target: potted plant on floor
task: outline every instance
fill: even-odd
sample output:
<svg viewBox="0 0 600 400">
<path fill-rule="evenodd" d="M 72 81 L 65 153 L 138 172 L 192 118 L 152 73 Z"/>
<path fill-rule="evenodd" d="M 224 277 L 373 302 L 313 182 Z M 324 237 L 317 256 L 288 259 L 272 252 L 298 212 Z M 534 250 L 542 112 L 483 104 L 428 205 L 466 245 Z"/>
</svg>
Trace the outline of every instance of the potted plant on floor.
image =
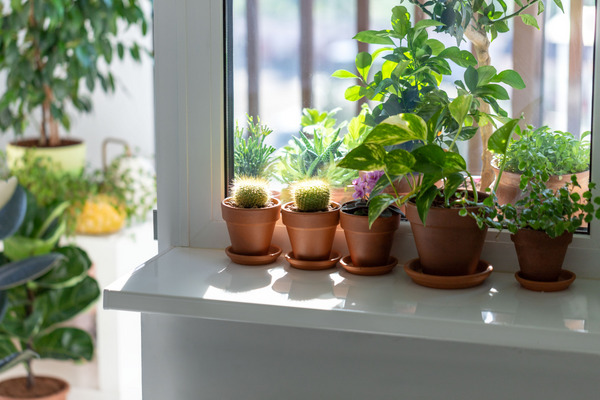
<svg viewBox="0 0 600 400">
<path fill-rule="evenodd" d="M 411 225 L 419 257 L 418 261 L 409 263 L 412 270 L 421 270 L 426 275 L 463 276 L 491 272 L 487 264 L 480 259 L 486 232 L 485 226 L 481 230 L 474 221 L 464 217 L 466 210 L 479 208 L 484 195 L 467 187 L 476 187 L 463 158 L 455 149 L 467 116 L 474 104 L 472 95 L 462 95 L 453 100 L 442 112 L 448 112 L 460 127 L 450 135 L 437 129 L 439 120 L 433 117 L 427 122 L 415 114 L 401 114 L 389 118 L 374 128 L 361 145 L 348 154 L 339 164 L 347 168 L 372 170 L 381 169 L 385 173 L 376 186 L 375 192 L 408 174 L 417 173 L 422 175 L 410 175 L 411 192 L 405 195 L 377 194 L 372 197 L 369 208 L 377 206 L 377 210 L 384 210 L 386 205 L 406 203 L 406 213 Z M 386 150 L 386 146 L 403 143 L 414 140 L 419 146 L 410 152 L 402 149 Z M 499 129 L 512 132 L 518 120 L 512 120 Z M 369 213 L 369 222 L 374 221 L 378 212 Z"/>
<path fill-rule="evenodd" d="M 231 190 L 232 195 L 224 199 L 221 204 L 222 217 L 226 222 L 231 242 L 231 246 L 226 249 L 226 253 L 235 263 L 247 265 L 260 265 L 274 262 L 281 253 L 281 249 L 271 243 L 276 222 L 280 217 L 281 203 L 279 199 L 271 198 L 267 181 L 259 178 L 240 177 L 234 180 Z"/>
<path fill-rule="evenodd" d="M 370 224 L 367 214 L 379 212 L 376 207 L 369 207 L 369 197 L 379 178 L 383 175 L 383 171 L 374 171 L 364 174 L 353 182 L 355 189 L 353 196 L 355 200 L 342 204 L 340 219 L 340 224 L 344 232 L 350 255 L 342 258 L 341 263 L 342 267 L 351 273 L 362 275 L 378 275 L 390 272 L 397 263 L 397 259 L 390 256 L 394 235 L 399 226 L 401 213 L 400 209 L 392 205 L 387 205 L 381 214 Z"/>
<path fill-rule="evenodd" d="M 339 260 L 340 256 L 336 251 L 332 253 L 332 249 L 336 228 L 339 222 L 340 204 L 330 200 L 330 185 L 323 180 L 313 179 L 297 182 L 292 185 L 292 200 L 282 206 L 282 222 L 286 227 L 293 251 L 287 254 L 286 258 L 291 265 L 296 268 L 314 270 L 331 268 L 335 266 Z"/>
<path fill-rule="evenodd" d="M 108 67 L 116 58 L 123 59 L 127 51 L 136 62 L 141 60 L 142 45 L 134 40 L 123 40 L 123 31 L 133 26 L 139 26 L 143 36 L 148 32 L 148 22 L 139 0 L 123 2 L 97 1 L 87 2 L 64 0 L 45 2 L 25 0 L 6 3 L 2 5 L 0 40 L 0 71 L 5 72 L 5 89 L 0 101 L 0 131 L 12 130 L 18 138 L 22 135 L 33 113 L 39 111 L 39 138 L 19 139 L 7 146 L 9 167 L 13 167 L 25 149 L 35 147 L 61 164 L 64 170 L 79 171 L 85 164 L 85 148 L 79 139 L 60 139 L 59 124 L 69 131 L 71 124 L 67 109 L 71 107 L 79 112 L 91 112 L 92 102 L 89 94 L 99 87 L 106 92 L 114 92 L 117 80 Z"/>
<path fill-rule="evenodd" d="M 575 274 L 562 268 L 563 262 L 574 232 L 585 223 L 589 223 L 595 218 L 600 218 L 600 196 L 593 197 L 589 189 L 580 194 L 572 190 L 580 187 L 577 176 L 572 174 L 570 181 L 557 190 L 547 187 L 548 177 L 546 173 L 538 170 L 531 170 L 525 180 L 525 196 L 515 203 L 500 204 L 496 201 L 492 203 L 489 198 L 484 216 L 479 213 L 472 213 L 479 226 L 489 226 L 500 230 L 508 229 L 515 246 L 520 269 L 515 276 L 522 286 L 529 289 L 541 291 L 553 291 L 565 289 L 575 278 Z M 592 181 L 588 187 L 592 189 L 596 186 Z"/>
<path fill-rule="evenodd" d="M 80 361 L 92 359 L 94 346 L 91 336 L 83 330 L 66 326 L 65 322 L 90 307 L 101 294 L 97 282 L 87 274 L 92 263 L 83 250 L 73 246 L 59 247 L 57 233 L 64 229 L 64 221 L 60 221 L 65 207 L 49 208 L 39 207 L 32 196 L 20 188 L 12 196 L 24 211 L 23 222 L 14 235 L 4 239 L 5 252 L 0 254 L 0 317 L 0 370 L 5 370 L 24 362 L 27 373 L 26 377 L 10 379 L 0 382 L 0 399 L 18 399 L 27 398 L 65 400 L 69 385 L 61 379 L 36 376 L 32 369 L 33 358 L 45 358 Z M 0 210 L 0 220 L 16 216 L 17 213 L 4 214 L 6 207 L 15 207 L 9 203 Z"/>
<path fill-rule="evenodd" d="M 515 203 L 523 193 L 521 189 L 526 181 L 530 179 L 532 171 L 536 170 L 544 173 L 549 177 L 545 183 L 549 188 L 558 189 L 570 181 L 571 175 L 575 174 L 580 186 L 572 188 L 581 194 L 586 191 L 589 178 L 590 148 L 590 132 L 584 132 L 578 140 L 569 132 L 555 131 L 546 126 L 535 128 L 530 125 L 525 129 L 521 130 L 517 125 L 516 132 L 519 138 L 511 142 L 505 154 L 498 154 L 493 157 L 493 164 L 496 180 L 499 174 L 499 165 L 506 160 L 504 171 L 497 187 L 496 192 L 499 204 Z"/>
</svg>

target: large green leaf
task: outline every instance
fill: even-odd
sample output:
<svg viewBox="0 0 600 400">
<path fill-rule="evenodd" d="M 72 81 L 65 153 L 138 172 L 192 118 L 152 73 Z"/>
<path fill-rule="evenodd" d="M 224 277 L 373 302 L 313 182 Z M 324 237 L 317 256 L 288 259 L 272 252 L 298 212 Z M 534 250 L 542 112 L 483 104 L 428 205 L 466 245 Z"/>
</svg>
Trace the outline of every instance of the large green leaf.
<svg viewBox="0 0 600 400">
<path fill-rule="evenodd" d="M 366 30 L 361 32 L 354 36 L 354 39 L 364 43 L 375 44 L 390 45 L 394 45 L 393 40 L 389 36 L 389 32 L 384 30 L 380 31 L 370 30 Z"/>
<path fill-rule="evenodd" d="M 1 266 L 0 269 L 0 290 L 5 290 L 25 283 L 39 277 L 56 266 L 65 258 L 62 254 L 54 253 L 51 253 L 29 258 L 22 260 L 9 263 Z"/>
<path fill-rule="evenodd" d="M 341 70 L 337 70 L 331 75 L 332 77 L 348 79 L 346 78 L 358 78 L 358 76 L 346 70 L 339 69 Z"/>
<path fill-rule="evenodd" d="M 457 122 L 461 127 L 464 123 L 465 117 L 469 113 L 473 100 L 473 96 L 469 94 L 460 96 L 453 100 L 448 106 L 450 112 L 452 116 Z"/>
<path fill-rule="evenodd" d="M 22 260 L 31 257 L 45 254 L 50 252 L 64 233 L 66 229 L 66 225 L 65 221 L 61 221 L 61 223 L 57 225 L 51 236 L 46 239 L 33 238 L 21 236 L 13 236 L 4 240 L 4 254 L 10 259 L 14 261 Z"/>
<path fill-rule="evenodd" d="M 388 194 L 383 194 L 376 196 L 369 199 L 368 215 L 369 229 L 375 221 L 381 214 L 384 211 L 391 205 L 395 203 L 396 199 L 394 195 Z"/>
<path fill-rule="evenodd" d="M 431 145 L 421 146 L 410 153 L 415 157 L 414 171 L 426 174 L 440 174 L 445 165 L 445 158 L 446 158 L 444 150 L 437 145 Z"/>
<path fill-rule="evenodd" d="M 62 360 L 72 360 L 76 361 L 91 360 L 94 352 L 94 347 L 92 339 L 88 333 L 80 329 L 64 327 L 60 327 L 47 334 L 35 338 L 33 345 L 34 350 L 39 354 L 41 358 L 48 358 Z"/>
<path fill-rule="evenodd" d="M 496 68 L 492 66 L 488 65 L 483 65 L 485 66 L 482 66 L 477 69 L 478 73 L 478 86 L 484 85 L 489 83 L 495 79 L 493 78 L 497 78 L 496 73 Z"/>
<path fill-rule="evenodd" d="M 403 149 L 395 149 L 386 154 L 385 159 L 386 171 L 391 175 L 404 175 L 410 173 L 415 163 L 415 159 L 413 155 L 409 152 Z"/>
<path fill-rule="evenodd" d="M 439 53 L 439 57 L 449 59 L 454 62 L 461 67 L 465 68 L 470 66 L 474 67 L 477 63 L 475 56 L 467 50 L 461 50 L 457 47 L 453 46 L 446 49 Z"/>
<path fill-rule="evenodd" d="M 21 186 L 17 186 L 9 201 L 0 210 L 0 240 L 1 240 L 13 235 L 18 229 L 23 221 L 26 212 L 27 200 L 25 192 Z"/>
<path fill-rule="evenodd" d="M 466 171 L 467 167 L 466 162 L 463 157 L 459 154 L 454 152 L 444 152 L 444 160 L 443 165 L 444 175 L 446 176 L 453 173 Z"/>
<path fill-rule="evenodd" d="M 17 312 L 13 312 L 13 309 L 9 309 L 2 322 L 2 329 L 7 333 L 24 341 L 28 341 L 31 337 L 39 332 L 43 323 L 44 313 L 44 305 L 40 305 L 40 307 L 34 308 L 34 311 L 29 315 L 25 317 Z"/>
<path fill-rule="evenodd" d="M 41 287 L 57 289 L 75 285 L 87 276 L 87 272 L 91 266 L 91 261 L 85 252 L 80 248 L 73 246 L 57 248 L 55 252 L 64 256 L 64 258 L 58 262 L 58 264 L 47 273 L 36 280 L 36 284 Z"/>
<path fill-rule="evenodd" d="M 397 6 L 392 9 L 392 17 L 391 21 L 393 30 L 398 38 L 404 38 L 408 32 L 411 25 L 410 20 L 410 16 L 406 8 L 402 6 Z"/>
<path fill-rule="evenodd" d="M 371 143 L 363 143 L 348 153 L 336 166 L 346 168 L 357 170 L 371 171 L 384 169 L 385 165 L 385 151 L 382 145 Z"/>
<path fill-rule="evenodd" d="M 357 70 L 364 80 L 367 80 L 370 68 L 373 60 L 371 55 L 367 52 L 360 52 L 356 57 L 355 61 Z"/>
<path fill-rule="evenodd" d="M 94 303 L 100 295 L 100 290 L 97 282 L 92 278 L 88 276 L 76 285 L 62 289 L 51 290 L 38 297 L 35 302 L 34 308 L 45 306 L 45 316 L 43 324 L 44 328 L 48 327 L 54 324 L 68 320 L 86 309 Z"/>
<path fill-rule="evenodd" d="M 519 121 L 518 119 L 511 119 L 506 123 L 494 132 L 489 139 L 488 144 L 488 150 L 494 153 L 504 155 L 510 143 L 511 136 L 513 132 Z"/>
<path fill-rule="evenodd" d="M 507 84 L 516 89 L 524 89 L 526 86 L 522 78 L 518 72 L 508 69 L 510 70 L 505 70 L 496 75 L 490 82 L 501 82 Z"/>
<path fill-rule="evenodd" d="M 23 362 L 30 360 L 34 358 L 39 358 L 39 355 L 31 350 L 27 349 L 22 352 L 15 352 L 1 359 L 0 360 L 0 373 L 4 372 L 14 367 Z"/>
<path fill-rule="evenodd" d="M 404 143 L 410 141 L 416 140 L 426 142 L 427 138 L 427 125 L 422 118 L 414 114 L 399 114 L 386 118 L 381 124 L 377 125 L 365 139 L 365 143 L 376 143 L 385 146 Z"/>
<path fill-rule="evenodd" d="M 434 200 L 440 193 L 439 189 L 436 186 L 432 185 L 420 192 L 416 199 L 416 203 L 418 214 L 420 218 L 424 225 L 426 225 L 426 220 L 428 212 L 432 205 Z"/>
</svg>

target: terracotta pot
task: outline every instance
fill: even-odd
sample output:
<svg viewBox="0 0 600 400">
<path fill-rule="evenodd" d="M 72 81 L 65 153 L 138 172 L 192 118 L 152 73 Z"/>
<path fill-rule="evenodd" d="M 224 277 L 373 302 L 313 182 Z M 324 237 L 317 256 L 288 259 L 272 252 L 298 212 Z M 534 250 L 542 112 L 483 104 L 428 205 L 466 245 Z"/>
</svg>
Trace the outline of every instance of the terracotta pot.
<svg viewBox="0 0 600 400">
<path fill-rule="evenodd" d="M 474 219 L 467 216 L 463 217 L 459 215 L 459 209 L 450 209 L 434 207 L 429 210 L 425 227 L 418 214 L 416 205 L 412 202 L 406 202 L 406 216 L 410 223 L 423 272 L 427 274 L 449 276 L 470 275 L 476 272 L 485 240 L 487 229 L 479 229 Z M 476 211 L 477 207 L 470 207 L 469 211 Z M 487 196 L 480 192 L 481 197 Z"/>
<path fill-rule="evenodd" d="M 545 232 L 528 229 L 520 229 L 515 235 L 511 235 L 511 239 L 514 243 L 518 259 L 522 277 L 529 280 L 546 282 L 557 281 L 560 274 L 566 253 L 573 237 L 573 233 L 566 232 L 562 235 L 555 238 L 550 238 Z"/>
<path fill-rule="evenodd" d="M 504 171 L 501 178 L 497 191 L 497 195 L 499 204 L 505 204 L 509 203 L 514 204 L 522 197 L 523 193 L 519 188 L 521 176 L 522 174 Z M 563 186 L 570 181 L 572 173 L 565 175 L 556 175 L 550 176 L 549 181 L 545 183 L 547 187 L 555 191 Z M 574 189 L 574 192 L 581 194 L 588 189 L 589 177 L 589 170 L 574 174 L 582 187 Z M 499 169 L 494 167 L 494 172 L 497 180 Z"/>
<path fill-rule="evenodd" d="M 384 266 L 388 263 L 395 232 L 398 229 L 400 221 L 400 214 L 395 214 L 390 217 L 381 217 L 375 220 L 370 230 L 367 216 L 357 215 L 352 214 L 342 211 L 340 215 L 340 223 L 345 235 L 353 265 L 360 267 L 371 267 Z"/>
<path fill-rule="evenodd" d="M 316 261 L 328 259 L 331 253 L 335 233 L 340 217 L 340 204 L 335 202 L 331 202 L 331 210 L 327 211 L 307 212 L 300 212 L 292 210 L 293 202 L 288 202 L 282 206 L 281 210 L 282 216 L 282 221 L 286 227 L 291 244 L 294 258 L 301 260 Z"/>
<path fill-rule="evenodd" d="M 231 206 L 230 197 L 223 200 L 221 204 L 222 216 L 226 222 L 232 246 L 231 251 L 237 254 L 250 255 L 255 256 L 266 255 L 269 251 L 276 222 L 280 217 L 281 202 L 277 199 L 272 199 L 275 204 L 264 208 L 242 208 Z"/>
<path fill-rule="evenodd" d="M 17 168 L 26 151 L 34 152 L 35 157 L 49 158 L 51 162 L 56 164 L 63 171 L 77 174 L 85 167 L 86 153 L 86 145 L 81 140 L 73 139 L 61 139 L 61 145 L 54 147 L 37 147 L 37 139 L 24 139 L 7 144 L 6 151 L 7 164 L 10 170 Z"/>
<path fill-rule="evenodd" d="M 69 389 L 69 384 L 63 380 L 58 378 L 40 376 L 36 376 L 35 381 L 35 387 L 31 390 L 27 390 L 26 385 L 26 377 L 13 378 L 0 382 L 0 400 L 66 400 Z"/>
</svg>

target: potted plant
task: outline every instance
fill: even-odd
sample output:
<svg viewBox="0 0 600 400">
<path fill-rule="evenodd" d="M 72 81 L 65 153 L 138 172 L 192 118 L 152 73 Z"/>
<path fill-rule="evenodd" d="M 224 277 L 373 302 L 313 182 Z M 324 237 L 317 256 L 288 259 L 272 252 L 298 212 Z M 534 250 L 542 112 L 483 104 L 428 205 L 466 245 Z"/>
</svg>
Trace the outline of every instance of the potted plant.
<svg viewBox="0 0 600 400">
<path fill-rule="evenodd" d="M 226 222 L 231 242 L 231 246 L 226 249 L 226 253 L 235 263 L 247 265 L 259 265 L 273 263 L 281 253 L 281 249 L 271 244 L 272 237 L 276 222 L 280 217 L 281 203 L 279 199 L 271 198 L 267 181 L 259 178 L 240 177 L 234 180 L 231 190 L 232 195 L 224 199 L 221 204 L 222 217 Z"/>
<path fill-rule="evenodd" d="M 540 171 L 549 176 L 545 183 L 548 187 L 556 190 L 570 181 L 571 175 L 575 174 L 581 186 L 572 188 L 581 194 L 586 191 L 589 178 L 590 149 L 589 132 L 584 132 L 578 140 L 569 132 L 554 131 L 546 126 L 538 128 L 528 125 L 526 129 L 521 130 L 517 125 L 516 132 L 520 138 L 511 142 L 505 154 L 498 154 L 493 159 L 493 167 L 496 177 L 498 177 L 500 164 L 506 160 L 504 171 L 496 191 L 499 204 L 514 203 L 522 196 L 521 185 L 521 179 L 528 181 L 531 177 L 531 171 Z"/>
<path fill-rule="evenodd" d="M 330 185 L 323 180 L 314 179 L 296 182 L 292 186 L 292 200 L 282 206 L 282 222 L 286 227 L 293 251 L 285 257 L 293 267 L 304 269 L 324 269 L 334 267 L 341 256 L 337 253 L 332 253 L 332 247 L 336 229 L 339 222 L 340 204 L 330 200 Z"/>
<path fill-rule="evenodd" d="M 487 229 L 480 229 L 475 222 L 462 216 L 467 215 L 467 210 L 481 208 L 481 201 L 485 195 L 469 188 L 476 187 L 474 180 L 467 170 L 466 162 L 456 150 L 456 143 L 461 136 L 462 127 L 474 103 L 471 95 L 460 95 L 437 115 L 447 111 L 460 127 L 451 134 L 436 129 L 439 120 L 433 117 L 427 122 L 415 114 L 401 114 L 389 118 L 374 128 L 361 145 L 349 153 L 340 163 L 342 167 L 369 170 L 382 169 L 384 174 L 374 189 L 376 193 L 393 181 L 409 174 L 420 173 L 410 177 L 411 190 L 407 195 L 372 194 L 368 209 L 374 208 L 375 212 L 369 212 L 369 222 L 374 221 L 385 207 L 392 204 L 400 205 L 406 203 L 406 213 L 411 225 L 419 258 L 418 262 L 410 263 L 413 270 L 421 270 L 426 275 L 465 276 L 492 271 L 480 259 Z M 418 144 L 411 152 L 402 149 L 386 150 L 386 146 L 401 144 L 412 140 Z M 511 132 L 518 121 L 512 120 L 499 129 Z"/>
<path fill-rule="evenodd" d="M 355 192 L 353 196 L 355 200 L 343 204 L 341 209 L 340 224 L 344 232 L 350 254 L 349 259 L 345 256 L 341 261 L 341 265 L 349 272 L 361 275 L 378 275 L 390 272 L 397 263 L 397 259 L 390 256 L 395 231 L 399 228 L 401 212 L 395 205 L 390 205 L 370 224 L 367 216 L 369 212 L 377 212 L 375 207 L 369 208 L 368 202 L 370 194 L 378 180 L 383 175 L 383 171 L 371 171 L 353 181 Z"/>
<path fill-rule="evenodd" d="M 269 179 L 272 174 L 272 169 L 274 160 L 273 155 L 276 149 L 265 142 L 266 138 L 273 132 L 265 125 L 261 125 L 260 117 L 256 117 L 256 123 L 253 117 L 247 115 L 247 133 L 236 124 L 234 135 L 234 177 L 243 177 L 241 176 Z"/>
<path fill-rule="evenodd" d="M 74 246 L 58 247 L 57 233 L 64 229 L 64 223 L 61 219 L 64 206 L 53 208 L 39 207 L 32 195 L 18 188 L 10 202 L 16 201 L 24 212 L 23 222 L 14 235 L 4 238 L 4 252 L 0 254 L 0 303 L 2 311 L 0 329 L 0 371 L 25 363 L 27 377 L 10 379 L 0 382 L 0 397 L 4 399 L 34 398 L 39 399 L 65 400 L 69 385 L 63 379 L 36 376 L 32 369 L 33 358 L 45 358 L 80 361 L 92 359 L 94 347 L 92 337 L 83 330 L 67 326 L 65 322 L 85 310 L 95 302 L 100 294 L 97 282 L 87 274 L 91 263 L 84 251 Z M 15 218 L 19 213 L 4 214 L 5 208 L 15 207 L 9 203 L 0 210 L 0 220 Z"/>
<path fill-rule="evenodd" d="M 93 108 L 89 94 L 99 87 L 106 92 L 114 92 L 117 80 L 108 67 L 117 56 L 122 60 L 127 51 L 135 61 L 140 62 L 142 47 L 138 42 L 130 40 L 124 41 L 121 32 L 133 26 L 139 26 L 143 35 L 147 33 L 148 23 L 139 1 L 117 2 L 96 1 L 88 2 L 61 0 L 42 2 L 24 0 L 3 4 L 1 15 L 0 52 L 0 71 L 6 72 L 5 90 L 0 100 L 0 131 L 13 130 L 17 138 L 22 135 L 32 114 L 39 111 L 39 137 L 20 139 L 7 146 L 9 167 L 13 167 L 25 148 L 39 147 L 45 156 L 53 157 L 67 171 L 79 171 L 85 164 L 85 148 L 79 139 L 61 139 L 59 132 L 59 123 L 68 131 L 71 125 L 67 109 L 71 107 L 80 112 L 89 112 Z"/>
<path fill-rule="evenodd" d="M 573 191 L 573 187 L 580 187 L 577 176 L 572 175 L 570 180 L 557 190 L 547 187 L 548 177 L 544 171 L 532 170 L 524 182 L 526 185 L 525 196 L 513 204 L 501 204 L 490 197 L 486 203 L 485 216 L 479 213 L 471 213 L 480 226 L 489 226 L 500 230 L 507 229 L 511 232 L 511 239 L 514 243 L 520 268 L 515 276 L 522 286 L 529 289 L 543 291 L 552 291 L 566 289 L 575 278 L 575 274 L 562 268 L 563 262 L 574 232 L 585 223 L 589 223 L 595 218 L 600 218 L 600 209 L 596 209 L 600 201 L 600 196 L 593 197 L 589 189 L 580 194 Z M 593 189 L 596 185 L 591 181 L 588 188 Z"/>
</svg>

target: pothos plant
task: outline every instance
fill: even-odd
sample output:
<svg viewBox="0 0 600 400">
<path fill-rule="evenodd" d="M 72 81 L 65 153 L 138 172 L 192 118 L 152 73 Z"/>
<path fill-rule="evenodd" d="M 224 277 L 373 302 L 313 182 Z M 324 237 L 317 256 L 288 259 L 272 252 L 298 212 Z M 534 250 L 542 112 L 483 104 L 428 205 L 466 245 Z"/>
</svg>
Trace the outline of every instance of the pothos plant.
<svg viewBox="0 0 600 400">
<path fill-rule="evenodd" d="M 33 112 L 40 111 L 38 146 L 56 146 L 60 144 L 58 124 L 62 125 L 66 130 L 70 130 L 70 119 L 66 109 L 71 106 L 79 112 L 89 112 L 93 106 L 89 94 L 99 87 L 107 93 L 115 90 L 116 78 L 108 67 L 116 58 L 123 59 L 127 51 L 135 61 L 140 61 L 144 46 L 134 40 L 124 40 L 123 30 L 137 25 L 144 36 L 148 30 L 148 23 L 139 0 L 87 1 L 57 0 L 50 1 L 28 0 L 0 2 L 0 71 L 6 72 L 6 88 L 0 99 L 0 131 L 11 129 L 18 135 L 22 134 Z"/>
<path fill-rule="evenodd" d="M 376 170 L 383 170 L 384 174 L 375 187 L 369 202 L 369 221 L 370 225 L 391 204 L 400 205 L 413 198 L 421 219 L 425 224 L 429 209 L 434 205 L 447 208 L 454 207 L 464 208 L 467 204 L 478 204 L 479 200 L 477 191 L 469 191 L 467 183 L 476 188 L 473 177 L 467 170 L 466 160 L 457 152 L 456 142 L 458 141 L 473 100 L 472 95 L 461 95 L 448 105 L 448 111 L 459 127 L 456 132 L 450 134 L 438 131 L 436 127 L 438 122 L 433 118 L 426 122 L 416 114 L 401 114 L 390 117 L 373 129 L 360 146 L 351 151 L 338 165 L 346 168 L 371 171 Z M 410 192 L 404 195 L 399 194 L 394 190 L 394 194 L 380 193 L 384 188 L 405 176 L 410 186 Z M 387 150 L 392 146 L 403 143 L 414 140 L 418 145 L 411 151 L 400 149 Z M 511 120 L 498 130 L 512 132 L 518 120 Z"/>
<path fill-rule="evenodd" d="M 459 129 L 459 125 L 448 111 L 448 106 L 452 100 L 440 87 L 443 77 L 452 74 L 451 62 L 466 69 L 463 82 L 459 80 L 455 82 L 458 95 L 473 94 L 473 106 L 469 112 L 470 118 L 464 122 L 469 125 L 461 128 L 463 138 L 474 136 L 478 128 L 473 126 L 475 121 L 478 126 L 495 124 L 490 113 L 477 111 L 481 103 L 490 104 L 497 116 L 506 117 L 506 112 L 498 105 L 498 100 L 507 100 L 509 96 L 505 88 L 497 83 L 503 83 L 519 89 L 525 86 L 519 74 L 513 70 L 498 71 L 490 66 L 475 67 L 477 63 L 472 53 L 454 46 L 446 48 L 444 44 L 436 39 L 428 37 L 427 27 L 443 27 L 443 22 L 432 20 L 422 20 L 412 26 L 409 13 L 404 6 L 395 6 L 392 11 L 392 29 L 384 30 L 370 30 L 359 32 L 353 39 L 369 44 L 384 45 L 372 53 L 362 52 L 357 55 L 355 62 L 358 75 L 350 71 L 340 70 L 334 72 L 333 77 L 358 79 L 358 84 L 347 88 L 345 95 L 347 100 L 356 101 L 364 97 L 380 103 L 374 107 L 372 114 L 367 116 L 366 123 L 373 126 L 381 122 L 387 117 L 401 113 L 414 113 L 427 120 L 434 118 L 438 129 L 452 134 Z M 379 57 L 383 57 L 384 61 L 380 69 L 371 75 L 375 60 Z"/>
</svg>

